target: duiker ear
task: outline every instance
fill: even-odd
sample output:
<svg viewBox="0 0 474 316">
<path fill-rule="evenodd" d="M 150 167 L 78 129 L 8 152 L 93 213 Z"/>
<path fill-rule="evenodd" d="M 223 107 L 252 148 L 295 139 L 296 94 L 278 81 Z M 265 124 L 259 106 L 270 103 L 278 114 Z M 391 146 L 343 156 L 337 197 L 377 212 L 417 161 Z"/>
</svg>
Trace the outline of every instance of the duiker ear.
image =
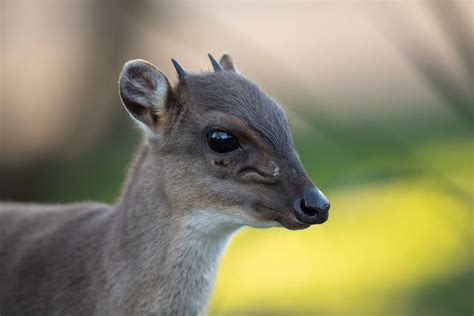
<svg viewBox="0 0 474 316">
<path fill-rule="evenodd" d="M 225 54 L 221 57 L 220 62 L 219 62 L 223 69 L 226 70 L 237 72 L 238 72 L 237 68 L 232 58 L 229 54 Z"/>
<path fill-rule="evenodd" d="M 170 85 L 165 75 L 152 64 L 143 60 L 132 60 L 125 64 L 121 73 L 119 81 L 119 89 L 121 98 L 126 109 L 133 118 L 146 127 L 147 131 L 157 134 L 160 118 L 165 115 L 165 109 L 168 93 L 171 93 Z"/>
</svg>

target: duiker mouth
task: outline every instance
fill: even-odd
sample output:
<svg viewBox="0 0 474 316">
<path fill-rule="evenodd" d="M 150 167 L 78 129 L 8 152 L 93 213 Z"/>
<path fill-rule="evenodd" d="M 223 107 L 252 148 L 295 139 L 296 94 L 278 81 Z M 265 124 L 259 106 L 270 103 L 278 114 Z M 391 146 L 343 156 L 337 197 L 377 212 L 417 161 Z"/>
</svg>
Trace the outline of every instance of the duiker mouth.
<svg viewBox="0 0 474 316">
<path fill-rule="evenodd" d="M 285 228 L 292 230 L 299 230 L 308 228 L 311 225 L 303 222 L 296 218 L 291 210 L 276 208 L 261 204 L 256 204 L 255 208 L 258 213 L 258 217 L 264 220 L 272 220 L 277 222 Z"/>
<path fill-rule="evenodd" d="M 306 188 L 301 198 L 300 196 L 293 201 L 292 208 L 284 207 L 270 206 L 269 203 L 264 204 L 262 203 L 256 204 L 255 207 L 259 214 L 259 216 L 267 220 L 274 220 L 281 224 L 284 227 L 290 229 L 304 229 L 315 224 L 322 224 L 328 220 L 330 204 L 322 192 L 314 186 Z"/>
</svg>

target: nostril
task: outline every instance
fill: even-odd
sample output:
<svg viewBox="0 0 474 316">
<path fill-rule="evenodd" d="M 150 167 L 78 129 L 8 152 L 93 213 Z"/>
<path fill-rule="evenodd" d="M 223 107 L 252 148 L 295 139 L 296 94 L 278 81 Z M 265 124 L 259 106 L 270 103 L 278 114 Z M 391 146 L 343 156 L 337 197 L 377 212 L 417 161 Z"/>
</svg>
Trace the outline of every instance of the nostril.
<svg viewBox="0 0 474 316">
<path fill-rule="evenodd" d="M 310 207 L 309 208 L 306 204 L 306 202 L 304 198 L 300 200 L 300 207 L 303 212 L 307 215 L 311 217 L 316 216 L 317 214 L 317 209 Z"/>
<path fill-rule="evenodd" d="M 300 198 L 294 200 L 293 205 L 296 217 L 301 221 L 305 223 L 312 224 L 321 224 L 328 220 L 329 215 L 329 211 L 330 205 L 328 201 L 324 195 L 320 190 L 315 187 L 311 187 L 305 191 L 303 197 L 298 197 Z"/>
</svg>

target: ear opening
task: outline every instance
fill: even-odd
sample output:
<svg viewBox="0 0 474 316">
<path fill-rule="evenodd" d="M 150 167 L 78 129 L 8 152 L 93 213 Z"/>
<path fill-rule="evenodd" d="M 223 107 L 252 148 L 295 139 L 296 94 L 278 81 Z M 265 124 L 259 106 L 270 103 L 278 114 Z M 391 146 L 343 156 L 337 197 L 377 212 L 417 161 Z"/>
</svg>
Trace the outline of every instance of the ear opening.
<svg viewBox="0 0 474 316">
<path fill-rule="evenodd" d="M 158 134 L 159 127 L 161 119 L 166 113 L 166 103 L 171 90 L 169 82 L 165 75 L 152 64 L 143 60 L 132 60 L 125 64 L 121 73 L 119 81 L 119 92 L 124 106 L 132 118 L 138 122 L 140 126 L 144 127 L 145 131 L 154 134 Z"/>
</svg>

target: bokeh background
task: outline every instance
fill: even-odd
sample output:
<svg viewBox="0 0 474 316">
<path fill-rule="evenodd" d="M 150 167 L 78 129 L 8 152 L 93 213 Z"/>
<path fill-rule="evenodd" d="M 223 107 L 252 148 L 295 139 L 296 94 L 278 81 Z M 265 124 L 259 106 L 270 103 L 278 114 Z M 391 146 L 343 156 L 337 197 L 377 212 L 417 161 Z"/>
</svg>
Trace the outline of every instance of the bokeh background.
<svg viewBox="0 0 474 316">
<path fill-rule="evenodd" d="M 285 1 L 216 1 L 162 2 L 156 1 L 4 0 L 0 1 L 0 150 L 0 200 L 55 202 L 94 200 L 112 202 L 116 199 L 128 165 L 141 137 L 122 108 L 117 91 L 117 79 L 124 61 L 139 57 L 153 62 L 177 82 L 169 58 L 176 57 L 189 71 L 206 71 L 211 68 L 206 53 L 231 52 L 241 73 L 253 80 L 283 104 L 289 112 L 296 145 L 306 169 L 332 202 L 330 221 L 323 225 L 295 233 L 281 229 L 244 229 L 233 240 L 223 258 L 210 308 L 210 315 L 470 315 L 474 313 L 473 242 L 473 162 L 474 56 L 473 39 L 474 1 L 323 1 L 307 2 Z"/>
</svg>

